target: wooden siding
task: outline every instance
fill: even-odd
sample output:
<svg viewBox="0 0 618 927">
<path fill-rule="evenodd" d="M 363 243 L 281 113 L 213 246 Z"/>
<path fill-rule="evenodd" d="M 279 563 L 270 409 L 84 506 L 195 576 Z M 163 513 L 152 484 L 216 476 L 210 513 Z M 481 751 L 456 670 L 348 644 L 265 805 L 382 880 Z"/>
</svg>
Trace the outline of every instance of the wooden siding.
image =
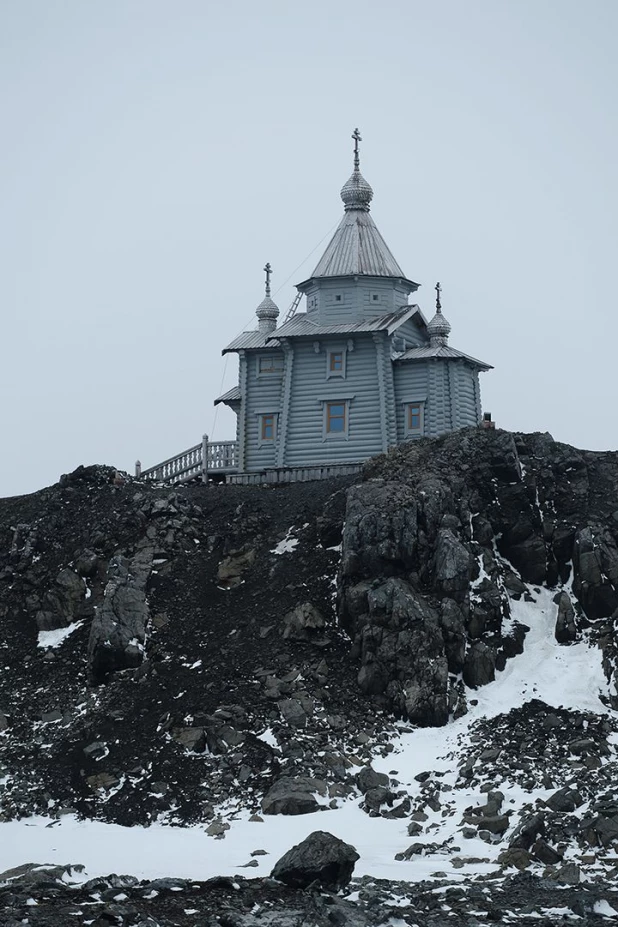
<svg viewBox="0 0 618 927">
<path fill-rule="evenodd" d="M 281 426 L 282 398 L 282 384 L 285 372 L 258 376 L 260 358 L 283 353 L 272 348 L 267 351 L 248 353 L 246 357 L 247 371 L 246 379 L 244 424 L 245 428 L 245 446 L 244 469 L 249 471 L 273 467 L 277 464 L 276 451 Z M 260 427 L 260 415 L 264 413 L 275 413 L 278 417 L 276 438 L 272 441 L 261 442 Z"/>
<path fill-rule="evenodd" d="M 398 283 L 396 279 L 360 276 L 356 279 L 352 278 L 326 278 L 314 280 L 305 290 L 306 296 L 306 310 L 308 317 L 323 325 L 352 323 L 388 314 L 408 303 L 408 289 Z"/>
<path fill-rule="evenodd" d="M 457 364 L 457 396 L 458 418 L 457 427 L 464 427 L 472 425 L 478 425 L 482 416 L 480 401 L 479 373 L 467 364 Z"/>
<path fill-rule="evenodd" d="M 346 361 L 346 377 L 335 380 L 326 378 L 326 352 L 330 343 L 337 339 L 320 338 L 317 354 L 314 341 L 294 340 L 294 367 L 284 465 L 288 467 L 306 466 L 360 461 L 381 452 L 382 445 L 376 348 L 371 335 L 354 335 L 353 350 L 348 349 Z M 344 399 L 349 396 L 354 396 L 349 401 L 349 418 L 347 437 L 324 437 L 324 400 Z"/>
<path fill-rule="evenodd" d="M 426 401 L 425 410 L 425 423 L 427 423 L 428 405 L 428 360 L 418 362 L 395 364 L 393 372 L 394 376 L 396 423 L 397 442 L 407 441 L 405 418 L 404 402 L 409 401 L 421 400 Z"/>
<path fill-rule="evenodd" d="M 417 324 L 414 319 L 409 319 L 401 325 L 393 335 L 393 345 L 395 350 L 398 351 L 415 347 L 426 347 L 429 343 L 429 339 L 427 335 Z M 401 344 L 405 340 L 405 349 Z"/>
</svg>

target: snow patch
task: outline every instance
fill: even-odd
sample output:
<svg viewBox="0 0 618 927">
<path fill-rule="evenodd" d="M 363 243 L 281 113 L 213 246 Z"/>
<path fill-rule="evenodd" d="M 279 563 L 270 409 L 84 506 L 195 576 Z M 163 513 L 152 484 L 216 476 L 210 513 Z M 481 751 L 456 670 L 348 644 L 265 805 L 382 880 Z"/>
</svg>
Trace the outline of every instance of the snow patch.
<svg viewBox="0 0 618 927">
<path fill-rule="evenodd" d="M 53 649 L 57 648 L 76 630 L 85 622 L 81 620 L 69 625 L 58 629 L 38 631 L 38 647 L 46 649 Z"/>
</svg>

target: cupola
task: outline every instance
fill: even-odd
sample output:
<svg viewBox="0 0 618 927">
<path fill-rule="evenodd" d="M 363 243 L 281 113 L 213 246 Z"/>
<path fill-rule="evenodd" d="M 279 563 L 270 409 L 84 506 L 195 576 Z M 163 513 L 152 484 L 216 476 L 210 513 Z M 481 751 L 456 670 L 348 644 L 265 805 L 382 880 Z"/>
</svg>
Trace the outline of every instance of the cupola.
<svg viewBox="0 0 618 927">
<path fill-rule="evenodd" d="M 258 330 L 263 333 L 269 333 L 275 330 L 279 313 L 279 309 L 275 302 L 271 298 L 270 278 L 272 273 L 271 263 L 267 263 L 264 268 L 266 276 L 265 291 L 265 297 L 257 308 L 256 313 L 258 320 Z"/>
<path fill-rule="evenodd" d="M 436 313 L 428 324 L 427 329 L 430 339 L 430 346 L 435 347 L 448 344 L 448 337 L 451 331 L 451 325 L 442 313 L 441 302 L 441 286 L 439 282 L 435 286 L 436 294 Z"/>
</svg>

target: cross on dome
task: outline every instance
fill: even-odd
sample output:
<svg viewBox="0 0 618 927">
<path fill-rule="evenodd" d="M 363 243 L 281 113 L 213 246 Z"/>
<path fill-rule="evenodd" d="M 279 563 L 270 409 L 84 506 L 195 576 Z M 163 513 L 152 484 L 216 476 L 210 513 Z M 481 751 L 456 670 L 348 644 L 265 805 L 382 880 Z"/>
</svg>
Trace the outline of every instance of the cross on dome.
<svg viewBox="0 0 618 927">
<path fill-rule="evenodd" d="M 436 298 L 436 312 L 434 316 L 427 326 L 427 331 L 430 337 L 430 346 L 443 346 L 447 344 L 449 335 L 451 331 L 451 325 L 442 313 L 441 300 L 442 287 L 439 282 L 435 284 Z"/>
<path fill-rule="evenodd" d="M 341 192 L 341 197 L 344 203 L 346 211 L 353 210 L 361 210 L 368 213 L 370 203 L 373 197 L 373 191 L 370 185 L 365 179 L 360 172 L 360 164 L 359 143 L 362 139 L 359 129 L 356 127 L 351 137 L 354 139 L 354 168 L 353 173 L 342 189 Z"/>
<path fill-rule="evenodd" d="M 355 128 L 354 132 L 352 133 L 352 137 L 355 143 L 354 152 L 354 170 L 359 172 L 360 166 L 359 143 L 362 139 L 359 129 Z"/>
<path fill-rule="evenodd" d="M 266 276 L 265 289 L 265 293 L 266 297 L 270 297 L 271 293 L 270 282 L 270 278 L 272 273 L 272 269 L 271 264 L 267 262 L 264 269 Z"/>
</svg>

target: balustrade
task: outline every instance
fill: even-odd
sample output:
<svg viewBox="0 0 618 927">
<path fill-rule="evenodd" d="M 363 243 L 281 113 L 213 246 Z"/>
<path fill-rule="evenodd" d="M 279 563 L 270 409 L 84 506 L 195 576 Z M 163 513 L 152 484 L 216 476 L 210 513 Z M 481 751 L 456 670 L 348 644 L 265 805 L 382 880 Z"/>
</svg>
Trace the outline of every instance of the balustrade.
<svg viewBox="0 0 618 927">
<path fill-rule="evenodd" d="M 149 480 L 173 483 L 185 482 L 200 476 L 207 479 L 209 473 L 223 473 L 238 470 L 238 443 L 234 441 L 209 442 L 205 435 L 203 441 L 199 444 L 151 468 L 142 471 L 138 461 L 136 468 L 136 476 Z M 204 459 L 207 463 L 204 473 Z"/>
</svg>

